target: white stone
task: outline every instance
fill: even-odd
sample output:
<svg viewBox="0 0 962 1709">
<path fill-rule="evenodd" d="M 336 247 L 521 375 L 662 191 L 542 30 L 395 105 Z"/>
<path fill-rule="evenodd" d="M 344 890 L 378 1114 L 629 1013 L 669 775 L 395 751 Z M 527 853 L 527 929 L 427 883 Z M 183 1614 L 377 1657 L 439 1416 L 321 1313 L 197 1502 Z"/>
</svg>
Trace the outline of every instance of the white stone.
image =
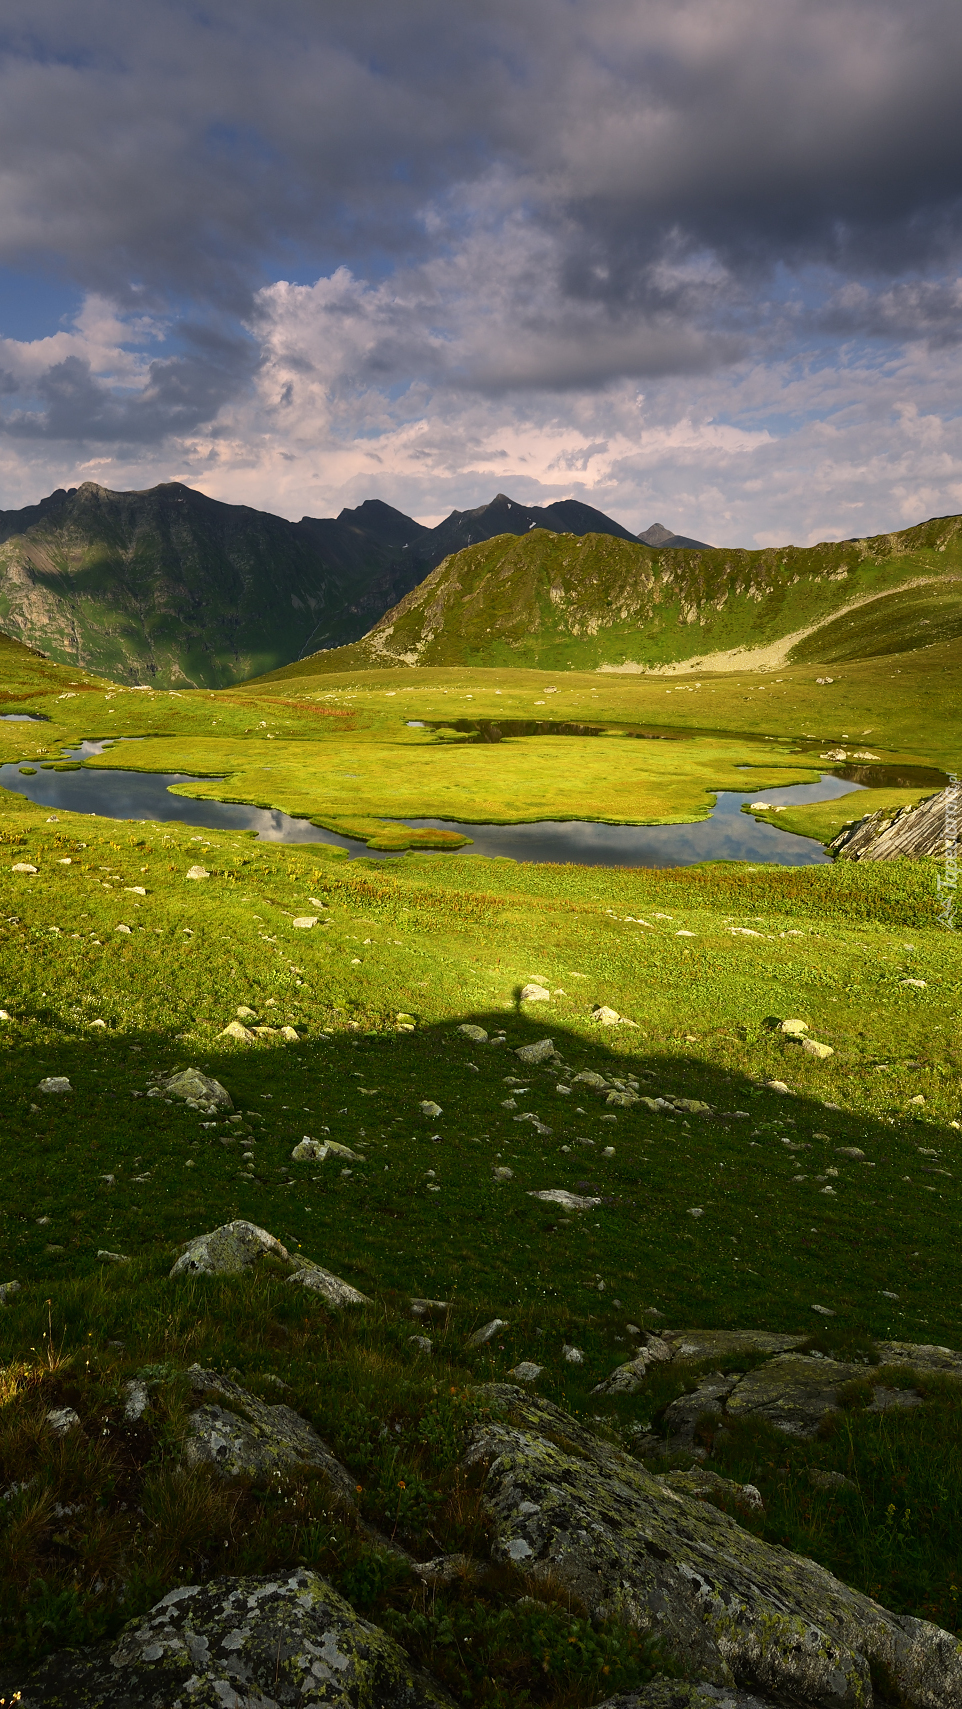
<svg viewBox="0 0 962 1709">
<path fill-rule="evenodd" d="M 834 1054 L 834 1048 L 812 1038 L 805 1037 L 801 1041 L 801 1049 L 807 1055 L 817 1060 L 825 1060 Z"/>
<path fill-rule="evenodd" d="M 35 875 L 39 869 L 28 863 L 21 863 L 13 864 L 12 871 L 15 872 Z"/>
<path fill-rule="evenodd" d="M 121 923 L 114 927 L 115 932 L 122 933 L 122 934 L 131 935 L 131 929 L 128 925 Z"/>
<path fill-rule="evenodd" d="M 602 1202 L 600 1198 L 575 1195 L 563 1189 L 548 1189 L 529 1192 L 528 1195 L 542 1202 L 556 1204 L 567 1210 L 580 1210 L 597 1207 Z"/>
<path fill-rule="evenodd" d="M 210 873 L 200 865 L 193 865 L 186 873 L 187 878 L 193 880 L 203 880 L 210 878 Z"/>
<path fill-rule="evenodd" d="M 495 1318 L 469 1336 L 467 1345 L 473 1347 L 486 1345 L 496 1336 L 501 1329 L 508 1327 L 508 1321 Z"/>
<path fill-rule="evenodd" d="M 514 1172 L 510 1167 L 504 1166 L 498 1166 L 493 1171 L 493 1177 L 496 1182 L 504 1182 L 513 1179 Z"/>
<path fill-rule="evenodd" d="M 420 1113 L 424 1116 L 431 1119 L 435 1119 L 441 1115 L 442 1111 L 441 1107 L 431 1100 L 424 1100 L 419 1105 Z"/>
<path fill-rule="evenodd" d="M 594 1022 L 605 1026 L 618 1024 L 621 1018 L 618 1012 L 607 1006 L 602 1005 L 593 1009 L 591 1017 Z"/>
<path fill-rule="evenodd" d="M 783 1034 L 793 1037 L 800 1037 L 808 1032 L 808 1024 L 800 1018 L 789 1018 L 781 1022 L 778 1030 Z"/>
<path fill-rule="evenodd" d="M 584 1354 L 582 1350 L 575 1345 L 564 1344 L 562 1351 L 564 1360 L 569 1363 L 579 1365 L 584 1364 Z"/>
<path fill-rule="evenodd" d="M 536 1381 L 544 1371 L 545 1367 L 534 1362 L 525 1360 L 521 1362 L 508 1372 L 508 1376 L 518 1381 L 527 1383 Z"/>
<path fill-rule="evenodd" d="M 235 1020 L 228 1024 L 218 1036 L 230 1038 L 240 1043 L 249 1044 L 254 1044 L 254 1034 L 247 1029 L 239 1022 Z"/>
<path fill-rule="evenodd" d="M 68 1078 L 63 1076 L 53 1076 L 46 1078 L 39 1083 L 39 1090 L 47 1094 L 58 1094 L 71 1093 L 73 1089 Z"/>
<path fill-rule="evenodd" d="M 487 1042 L 489 1036 L 486 1030 L 482 1027 L 467 1023 L 460 1025 L 457 1030 L 463 1035 L 474 1042 L 481 1043 Z"/>
<path fill-rule="evenodd" d="M 371 1303 L 369 1297 L 324 1268 L 310 1261 L 305 1261 L 289 1279 L 289 1285 L 299 1285 L 319 1294 L 333 1307 L 356 1306 Z"/>
<path fill-rule="evenodd" d="M 80 1418 L 76 1411 L 69 1407 L 58 1409 L 53 1409 L 47 1412 L 46 1421 L 55 1435 L 65 1435 L 80 1424 Z"/>
<path fill-rule="evenodd" d="M 294 928 L 307 930 L 313 928 L 318 922 L 318 917 L 309 916 L 295 917 L 291 923 Z"/>
<path fill-rule="evenodd" d="M 523 1002 L 537 1002 L 550 1000 L 550 992 L 539 985 L 529 983 L 522 988 L 519 999 Z"/>
</svg>

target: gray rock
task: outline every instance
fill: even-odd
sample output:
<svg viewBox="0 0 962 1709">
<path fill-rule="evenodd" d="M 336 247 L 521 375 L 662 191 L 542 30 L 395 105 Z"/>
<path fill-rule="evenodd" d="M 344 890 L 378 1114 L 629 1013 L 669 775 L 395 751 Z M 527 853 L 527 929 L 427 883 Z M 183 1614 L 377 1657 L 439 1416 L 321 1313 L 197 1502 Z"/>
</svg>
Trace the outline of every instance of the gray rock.
<svg viewBox="0 0 962 1709">
<path fill-rule="evenodd" d="M 801 1050 L 807 1055 L 818 1060 L 824 1060 L 834 1055 L 834 1048 L 824 1043 L 808 1037 L 804 1037 L 800 1041 Z"/>
<path fill-rule="evenodd" d="M 573 1364 L 580 1365 L 584 1363 L 584 1355 L 583 1350 L 574 1345 L 568 1344 L 563 1344 L 562 1352 L 565 1362 Z"/>
<path fill-rule="evenodd" d="M 461 1034 L 473 1042 L 482 1043 L 487 1043 L 489 1035 L 485 1028 L 468 1023 L 460 1025 L 457 1030 Z"/>
<path fill-rule="evenodd" d="M 416 1297 L 411 1299 L 410 1304 L 411 1314 L 420 1319 L 442 1314 L 450 1308 L 448 1302 L 424 1298 Z"/>
<path fill-rule="evenodd" d="M 727 1497 L 749 1512 L 764 1512 L 764 1504 L 759 1490 L 752 1484 L 740 1485 L 702 1466 L 657 1474 L 658 1481 L 696 1499 L 703 1500 L 715 1495 Z"/>
<path fill-rule="evenodd" d="M 595 1023 L 603 1025 L 617 1025 L 621 1020 L 620 1013 L 605 1005 L 599 1005 L 592 1011 L 591 1018 Z"/>
<path fill-rule="evenodd" d="M 46 1421 L 53 1433 L 60 1436 L 65 1435 L 80 1424 L 80 1419 L 78 1413 L 70 1407 L 49 1410 L 46 1414 Z"/>
<path fill-rule="evenodd" d="M 664 1422 L 670 1434 L 662 1449 L 663 1453 L 683 1449 L 705 1458 L 706 1450 L 695 1445 L 695 1429 L 699 1419 L 706 1414 L 720 1413 L 739 1380 L 737 1375 L 726 1376 L 717 1371 L 701 1380 L 693 1391 L 680 1396 L 665 1409 Z"/>
<path fill-rule="evenodd" d="M 854 1489 L 858 1487 L 853 1480 L 842 1473 L 815 1467 L 810 1467 L 808 1473 L 808 1480 L 814 1487 L 822 1490 L 845 1489 Z"/>
<path fill-rule="evenodd" d="M 44 1079 L 39 1083 L 38 1090 L 46 1094 L 53 1095 L 71 1093 L 73 1089 L 68 1078 L 63 1076 L 52 1076 Z"/>
<path fill-rule="evenodd" d="M 553 1039 L 546 1038 L 518 1048 L 514 1053 L 524 1064 L 535 1065 L 553 1058 L 556 1054 Z"/>
<path fill-rule="evenodd" d="M 778 1032 L 793 1038 L 800 1038 L 809 1031 L 808 1023 L 798 1018 L 789 1018 L 781 1022 L 778 1028 Z"/>
<path fill-rule="evenodd" d="M 435 1119 L 443 1113 L 441 1107 L 436 1103 L 430 1100 L 425 1100 L 420 1103 L 419 1108 L 422 1115 L 431 1119 Z"/>
<path fill-rule="evenodd" d="M 326 1269 L 309 1260 L 291 1260 L 298 1263 L 298 1267 L 289 1279 L 289 1285 L 297 1285 L 319 1294 L 334 1308 L 371 1304 L 370 1298 Z"/>
<path fill-rule="evenodd" d="M 543 1374 L 545 1367 L 532 1361 L 522 1361 L 507 1374 L 516 1381 L 527 1383 L 534 1382 Z"/>
<path fill-rule="evenodd" d="M 194 1100 L 200 1104 L 212 1106 L 219 1109 L 233 1110 L 234 1106 L 229 1094 L 220 1082 L 205 1075 L 196 1068 L 190 1067 L 165 1078 L 160 1082 L 165 1096 L 186 1100 Z"/>
<path fill-rule="evenodd" d="M 502 1183 L 513 1179 L 514 1175 L 514 1171 L 508 1166 L 499 1166 L 494 1168 L 493 1173 L 493 1181 Z"/>
<path fill-rule="evenodd" d="M 200 865 L 193 865 L 186 873 L 187 878 L 193 880 L 203 880 L 210 878 L 210 873 Z"/>
<path fill-rule="evenodd" d="M 286 1248 L 263 1228 L 243 1220 L 236 1220 L 189 1241 L 171 1269 L 170 1275 L 191 1274 L 236 1274 L 252 1268 L 261 1258 L 272 1257 L 288 1262 L 290 1256 Z"/>
<path fill-rule="evenodd" d="M 220 1579 L 171 1591 L 148 1614 L 131 1621 L 112 1650 L 70 1652 L 48 1658 L 31 1678 L 22 1680 L 21 1709 L 171 1709 L 312 1709 L 451 1709 L 451 1701 L 438 1685 L 417 1671 L 399 1644 L 362 1617 L 318 1575 L 303 1568 L 272 1576 Z"/>
<path fill-rule="evenodd" d="M 408 1338 L 410 1344 L 416 1347 L 419 1352 L 425 1355 L 430 1355 L 433 1350 L 433 1344 L 430 1338 L 422 1335 L 413 1335 Z"/>
<path fill-rule="evenodd" d="M 502 1329 L 508 1327 L 508 1321 L 495 1318 L 471 1334 L 466 1342 L 469 1347 L 477 1347 L 487 1345 L 498 1333 Z"/>
<path fill-rule="evenodd" d="M 897 809 L 882 809 L 845 827 L 829 846 L 831 851 L 842 858 L 858 860 L 882 860 L 931 856 L 943 857 L 958 846 L 958 788 L 954 783 L 924 801 Z M 946 829 L 950 825 L 954 828 L 950 834 Z"/>
<path fill-rule="evenodd" d="M 538 984 L 527 983 L 520 992 L 520 1001 L 525 1002 L 550 1001 L 550 992 Z"/>
<path fill-rule="evenodd" d="M 723 1361 L 728 1356 L 751 1352 L 775 1354 L 791 1351 L 803 1341 L 804 1337 L 797 1335 L 782 1335 L 759 1331 L 717 1330 L 711 1331 L 689 1331 L 669 1332 L 664 1338 L 672 1346 L 674 1361 L 680 1363 L 698 1362 L 709 1359 Z"/>
<path fill-rule="evenodd" d="M 227 1025 L 218 1036 L 222 1038 L 229 1038 L 239 1043 L 251 1045 L 255 1042 L 255 1035 L 238 1021 L 234 1020 Z"/>
<path fill-rule="evenodd" d="M 126 1255 L 121 1254 L 105 1249 L 99 1249 L 96 1256 L 98 1260 L 122 1264 L 130 1263 L 130 1258 Z"/>
<path fill-rule="evenodd" d="M 592 1392 L 609 1394 L 628 1393 L 636 1392 L 642 1385 L 647 1371 L 652 1365 L 669 1362 L 672 1358 L 672 1347 L 656 1334 L 640 1331 L 643 1340 L 632 1360 L 621 1365 L 607 1378 L 597 1385 Z"/>
<path fill-rule="evenodd" d="M 0 1284 L 0 1305 L 6 1305 L 21 1289 L 21 1282 L 14 1280 L 4 1284 Z"/>
<path fill-rule="evenodd" d="M 335 1141 L 318 1141 L 308 1136 L 305 1136 L 291 1152 L 292 1161 L 324 1161 L 328 1155 L 345 1158 L 352 1161 L 364 1162 L 364 1158 L 348 1147 Z"/>
<path fill-rule="evenodd" d="M 606 1090 L 609 1083 L 603 1076 L 592 1071 L 583 1071 L 573 1077 L 571 1085 L 583 1084 L 595 1090 Z"/>
<path fill-rule="evenodd" d="M 789 1353 L 774 1358 L 764 1365 L 742 1377 L 729 1397 L 726 1410 L 730 1417 L 761 1416 L 788 1434 L 801 1437 L 813 1437 L 827 1414 L 837 1409 L 839 1389 L 846 1383 L 865 1377 L 866 1367 Z"/>
<path fill-rule="evenodd" d="M 125 1402 L 124 1417 L 127 1422 L 137 1422 L 149 1408 L 150 1404 L 147 1386 L 143 1380 L 133 1379 L 124 1385 Z"/>
<path fill-rule="evenodd" d="M 531 1191 L 526 1195 L 546 1203 L 556 1204 L 566 1211 L 582 1210 L 596 1207 L 601 1204 L 601 1199 L 596 1197 L 580 1196 L 563 1189 L 545 1189 L 547 1190 Z"/>
<path fill-rule="evenodd" d="M 355 1483 L 307 1421 L 286 1405 L 265 1403 L 230 1378 L 195 1365 L 187 1372 L 195 1392 L 215 1394 L 219 1399 L 203 1405 L 191 1414 L 183 1452 L 189 1466 L 208 1465 L 225 1478 L 247 1477 L 277 1480 L 299 1469 L 313 1468 L 325 1473 L 333 1489 L 343 1498 L 354 1502 Z"/>
<path fill-rule="evenodd" d="M 913 1409 L 923 1404 L 923 1396 L 916 1391 L 892 1388 L 881 1385 L 874 1385 L 872 1399 L 867 1408 L 868 1412 L 880 1412 L 895 1409 Z"/>
<path fill-rule="evenodd" d="M 550 1403 L 507 1385 L 490 1385 L 482 1392 L 498 1411 L 477 1426 L 470 1440 L 466 1464 L 484 1468 L 484 1498 L 495 1525 L 493 1556 L 572 1592 L 594 1617 L 612 1618 L 657 1637 L 687 1676 L 730 1691 L 736 1685 L 780 1701 L 826 1709 L 852 1709 L 873 1704 L 872 1671 L 891 1682 L 890 1695 L 908 1709 L 939 1709 L 962 1700 L 962 1642 L 924 1621 L 892 1614 L 809 1560 L 759 1540 L 709 1503 L 671 1489 Z"/>
<path fill-rule="evenodd" d="M 942 1346 L 923 1344 L 919 1345 L 897 1341 L 878 1342 L 877 1347 L 882 1364 L 906 1364 L 916 1369 L 962 1375 L 962 1354 Z"/>
</svg>

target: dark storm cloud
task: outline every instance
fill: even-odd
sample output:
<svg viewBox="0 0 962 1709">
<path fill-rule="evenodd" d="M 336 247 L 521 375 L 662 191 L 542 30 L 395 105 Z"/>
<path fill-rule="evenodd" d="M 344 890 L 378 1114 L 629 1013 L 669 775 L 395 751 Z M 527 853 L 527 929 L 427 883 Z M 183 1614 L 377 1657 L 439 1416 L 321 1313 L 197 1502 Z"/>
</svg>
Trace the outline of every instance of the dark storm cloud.
<svg viewBox="0 0 962 1709">
<path fill-rule="evenodd" d="M 764 299 L 774 269 L 829 268 L 839 286 L 868 279 L 864 311 L 905 336 L 944 337 L 947 309 L 905 291 L 886 309 L 885 290 L 957 263 L 962 203 L 962 7 L 950 0 L 610 0 L 367 0 L 210 0 L 203 10 L 182 0 L 132 7 L 117 0 L 8 0 L 0 33 L 0 260 L 49 265 L 122 304 L 149 306 L 177 292 L 231 313 L 247 313 L 255 286 L 280 276 L 307 278 L 345 263 L 370 279 L 425 265 L 483 225 L 492 268 L 497 267 L 500 221 L 521 210 L 547 243 L 541 262 L 556 286 L 528 311 L 538 355 L 525 384 L 597 383 L 626 372 L 662 372 L 713 364 L 765 320 Z M 92 378 L 51 369 L 44 425 L 17 430 L 47 432 L 87 417 L 103 434 L 121 416 L 147 435 L 214 404 L 221 381 L 242 384 L 244 371 L 158 363 L 148 398 L 127 404 L 107 399 Z M 497 387 L 515 364 L 493 356 L 463 367 L 467 383 Z M 596 313 L 591 344 L 571 366 L 584 308 Z M 841 296 L 833 309 L 839 327 L 861 311 Z M 515 324 L 526 324 L 521 290 Z"/>
</svg>

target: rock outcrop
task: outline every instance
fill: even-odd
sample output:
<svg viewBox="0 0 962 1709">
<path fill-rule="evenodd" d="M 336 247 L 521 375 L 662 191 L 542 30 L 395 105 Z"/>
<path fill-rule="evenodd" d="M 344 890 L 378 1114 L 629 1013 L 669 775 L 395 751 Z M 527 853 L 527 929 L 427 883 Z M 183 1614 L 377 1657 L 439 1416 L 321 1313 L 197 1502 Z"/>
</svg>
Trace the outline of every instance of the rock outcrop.
<svg viewBox="0 0 962 1709">
<path fill-rule="evenodd" d="M 883 809 L 845 827 L 828 846 L 840 858 L 858 860 L 884 860 L 930 856 L 943 857 L 948 853 L 954 858 L 958 855 L 960 803 L 958 785 L 951 784 L 937 794 L 913 806 L 905 806 L 895 811 Z"/>
<path fill-rule="evenodd" d="M 355 1482 L 330 1451 L 311 1425 L 289 1406 L 262 1402 L 231 1378 L 195 1365 L 187 1372 L 195 1391 L 217 1397 L 191 1412 L 183 1453 L 188 1465 L 208 1465 L 225 1478 L 245 1477 L 277 1481 L 299 1469 L 312 1468 L 324 1472 L 334 1492 L 342 1499 L 354 1504 Z"/>
<path fill-rule="evenodd" d="M 689 1680 L 701 1680 L 721 1693 L 714 1701 L 723 1703 L 736 1685 L 765 1699 L 817 1709 L 862 1709 L 891 1700 L 908 1709 L 939 1709 L 962 1700 L 962 1642 L 922 1620 L 894 1615 L 866 1596 L 851 1590 L 815 1563 L 760 1540 L 713 1506 L 674 1489 L 604 1442 L 554 1405 L 506 1384 L 484 1390 L 493 1411 L 474 1431 L 466 1461 L 485 1471 L 484 1496 L 495 1525 L 494 1556 L 568 1588 L 596 1616 L 616 1619 L 657 1638 Z M 676 1701 L 685 1707 L 700 1702 L 690 1686 Z"/>
<path fill-rule="evenodd" d="M 32 1676 L 18 1685 L 21 1709 L 239 1709 L 453 1709 L 447 1693 L 415 1669 L 406 1653 L 385 1632 L 362 1618 L 323 1578 L 305 1569 L 273 1576 L 218 1579 L 172 1590 L 145 1616 L 130 1622 L 113 1649 L 73 1651 L 50 1657 Z"/>
<path fill-rule="evenodd" d="M 272 1260 L 288 1273 L 288 1280 L 321 1295 L 328 1304 L 337 1308 L 370 1303 L 368 1296 L 302 1254 L 293 1254 L 275 1237 L 258 1225 L 239 1219 L 189 1241 L 171 1268 L 170 1276 L 210 1274 L 241 1274 L 265 1260 Z"/>
</svg>

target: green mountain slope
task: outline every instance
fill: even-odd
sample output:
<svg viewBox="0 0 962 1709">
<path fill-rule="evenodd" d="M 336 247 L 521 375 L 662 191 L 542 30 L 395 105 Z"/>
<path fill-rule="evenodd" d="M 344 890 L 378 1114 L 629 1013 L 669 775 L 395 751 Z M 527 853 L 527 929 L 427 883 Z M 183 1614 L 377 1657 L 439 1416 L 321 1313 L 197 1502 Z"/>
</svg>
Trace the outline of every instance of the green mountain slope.
<svg viewBox="0 0 962 1709">
<path fill-rule="evenodd" d="M 19 511 L 0 512 L 0 629 L 64 663 L 89 668 L 123 682 L 170 686 L 224 687 L 310 653 L 354 642 L 452 551 L 508 532 L 521 536 L 537 526 L 562 525 L 578 534 L 590 529 L 633 541 L 627 529 L 584 504 L 568 500 L 541 510 L 519 506 L 503 494 L 470 512 L 454 512 L 433 530 L 377 499 L 332 518 L 303 518 L 297 523 L 243 506 L 222 504 L 175 482 L 146 491 L 117 493 L 86 482 Z"/>
<path fill-rule="evenodd" d="M 854 645 L 860 657 L 939 639 L 962 628 L 962 517 L 938 518 L 899 533 L 805 548 L 788 547 L 758 551 L 655 548 L 609 536 L 556 534 L 538 528 L 520 538 L 507 535 L 469 547 L 448 558 L 355 644 L 301 660 L 281 674 L 304 675 L 388 665 L 525 666 L 543 668 L 652 668 L 740 650 L 796 646 L 795 658 L 822 657 L 806 630 L 838 620 L 845 609 L 854 608 L 858 628 L 834 632 L 831 647 Z M 914 583 L 935 585 L 920 599 L 901 590 Z M 923 611 L 926 598 L 937 600 L 938 623 Z M 913 639 L 894 641 L 904 626 Z M 908 605 L 892 604 L 893 592 Z"/>
</svg>

